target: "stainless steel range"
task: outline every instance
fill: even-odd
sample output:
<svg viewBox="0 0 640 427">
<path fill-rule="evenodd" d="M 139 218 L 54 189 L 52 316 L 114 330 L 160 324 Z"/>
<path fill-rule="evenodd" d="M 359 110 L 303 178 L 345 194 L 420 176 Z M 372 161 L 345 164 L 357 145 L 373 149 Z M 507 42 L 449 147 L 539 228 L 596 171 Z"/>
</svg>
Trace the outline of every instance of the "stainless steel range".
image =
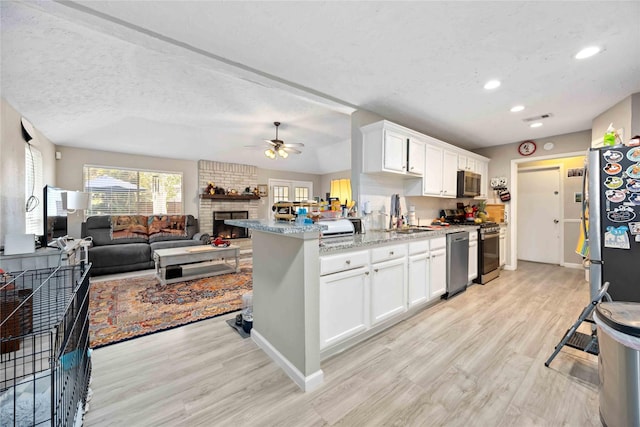
<svg viewBox="0 0 640 427">
<path fill-rule="evenodd" d="M 498 223 L 489 222 L 480 224 L 479 234 L 478 257 L 478 277 L 473 281 L 476 283 L 484 284 L 498 277 L 500 272 L 499 263 L 500 265 L 500 241 L 499 237 L 500 233 L 500 227 Z"/>
</svg>

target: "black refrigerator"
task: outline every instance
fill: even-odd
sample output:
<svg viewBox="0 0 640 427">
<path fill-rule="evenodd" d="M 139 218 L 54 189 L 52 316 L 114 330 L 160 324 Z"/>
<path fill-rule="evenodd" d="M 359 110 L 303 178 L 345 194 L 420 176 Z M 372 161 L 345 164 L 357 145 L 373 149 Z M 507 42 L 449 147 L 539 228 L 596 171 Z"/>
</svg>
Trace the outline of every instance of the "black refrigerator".
<svg viewBox="0 0 640 427">
<path fill-rule="evenodd" d="M 588 236 L 590 267 L 590 289 L 592 298 L 604 282 L 611 282 L 608 291 L 613 301 L 640 302 L 640 147 L 616 146 L 597 148 L 589 150 L 587 172 L 585 176 L 588 187 L 585 199 L 588 199 L 589 217 Z"/>
</svg>

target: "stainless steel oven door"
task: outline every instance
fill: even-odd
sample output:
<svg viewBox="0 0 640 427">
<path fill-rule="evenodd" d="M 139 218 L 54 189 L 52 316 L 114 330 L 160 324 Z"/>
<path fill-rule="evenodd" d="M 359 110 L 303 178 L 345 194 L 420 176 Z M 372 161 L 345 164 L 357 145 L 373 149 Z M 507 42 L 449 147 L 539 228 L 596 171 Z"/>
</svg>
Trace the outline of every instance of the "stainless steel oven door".
<svg viewBox="0 0 640 427">
<path fill-rule="evenodd" d="M 481 234 L 481 243 L 480 247 L 481 253 L 481 272 L 483 275 L 491 272 L 499 268 L 499 257 L 500 253 L 499 242 L 499 232 L 491 232 L 489 233 Z"/>
</svg>

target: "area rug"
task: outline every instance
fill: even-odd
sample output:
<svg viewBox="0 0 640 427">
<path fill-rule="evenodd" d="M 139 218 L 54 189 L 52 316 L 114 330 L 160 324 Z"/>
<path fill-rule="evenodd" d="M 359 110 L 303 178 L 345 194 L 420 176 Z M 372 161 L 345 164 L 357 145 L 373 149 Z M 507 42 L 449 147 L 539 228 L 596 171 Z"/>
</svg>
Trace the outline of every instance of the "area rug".
<svg viewBox="0 0 640 427">
<path fill-rule="evenodd" d="M 241 272 L 163 285 L 152 275 L 114 280 L 95 282 L 91 284 L 90 297 L 90 346 L 96 348 L 217 316 L 241 309 L 243 293 L 252 292 L 252 266 L 241 266 Z"/>
</svg>

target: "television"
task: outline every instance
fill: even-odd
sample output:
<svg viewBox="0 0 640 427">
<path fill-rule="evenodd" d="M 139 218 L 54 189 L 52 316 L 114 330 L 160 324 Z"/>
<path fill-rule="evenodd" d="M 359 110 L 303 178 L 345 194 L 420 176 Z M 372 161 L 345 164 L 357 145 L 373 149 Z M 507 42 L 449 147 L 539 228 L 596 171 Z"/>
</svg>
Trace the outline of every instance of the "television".
<svg viewBox="0 0 640 427">
<path fill-rule="evenodd" d="M 46 246 L 53 241 L 68 234 L 67 229 L 66 193 L 67 191 L 50 185 L 46 185 L 43 190 L 43 204 L 44 216 L 43 214 L 44 231 L 42 239 L 42 246 Z"/>
</svg>

